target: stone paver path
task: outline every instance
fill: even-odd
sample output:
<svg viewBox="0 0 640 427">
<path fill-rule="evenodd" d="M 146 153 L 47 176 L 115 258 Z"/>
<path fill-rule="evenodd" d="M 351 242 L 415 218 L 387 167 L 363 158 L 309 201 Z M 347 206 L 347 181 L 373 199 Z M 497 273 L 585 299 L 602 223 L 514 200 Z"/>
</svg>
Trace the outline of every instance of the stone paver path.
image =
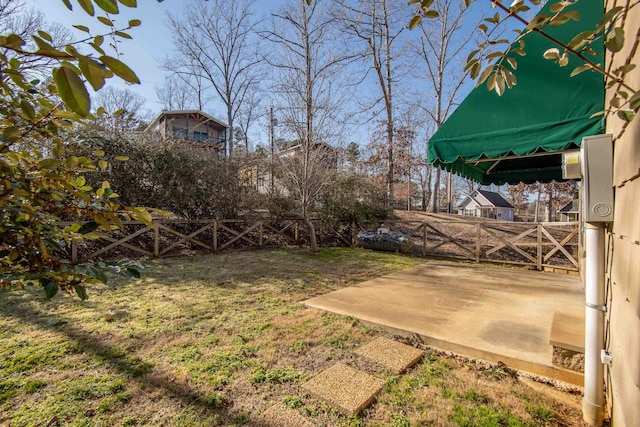
<svg viewBox="0 0 640 427">
<path fill-rule="evenodd" d="M 381 365 L 395 374 L 400 374 L 420 361 L 424 352 L 416 348 L 385 337 L 379 337 L 379 338 L 359 348 L 355 353 L 359 355 L 380 365 Z"/>
<path fill-rule="evenodd" d="M 385 384 L 384 380 L 341 363 L 337 363 L 310 380 L 303 385 L 304 389 L 314 396 L 325 401 L 340 410 L 345 416 L 352 416 L 358 414 L 372 402 Z"/>
<path fill-rule="evenodd" d="M 302 385 L 304 391 L 334 407 L 347 416 L 354 416 L 370 405 L 385 385 L 385 380 L 366 372 L 339 362 L 317 375 Z M 401 374 L 421 360 L 424 351 L 382 336 L 373 341 L 364 345 L 355 351 L 357 355 L 381 367 L 394 374 Z M 263 412 L 257 420 L 259 426 L 277 426 L 308 427 L 313 425 L 312 421 L 295 410 L 278 403 Z"/>
</svg>

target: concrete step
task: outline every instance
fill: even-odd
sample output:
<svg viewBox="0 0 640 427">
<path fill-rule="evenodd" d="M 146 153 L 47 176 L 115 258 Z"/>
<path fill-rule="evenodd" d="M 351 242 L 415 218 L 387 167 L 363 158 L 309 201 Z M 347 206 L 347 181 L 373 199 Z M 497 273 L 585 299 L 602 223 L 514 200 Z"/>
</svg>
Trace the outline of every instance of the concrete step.
<svg viewBox="0 0 640 427">
<path fill-rule="evenodd" d="M 382 366 L 386 369 L 395 374 L 400 374 L 420 361 L 424 352 L 416 348 L 385 337 L 380 337 L 375 340 L 359 348 L 355 353 L 365 358 Z"/>
<path fill-rule="evenodd" d="M 328 369 L 322 372 L 307 382 L 301 387 L 315 397 L 320 399 L 337 408 L 343 414 L 350 417 L 359 413 L 371 403 L 384 386 L 385 381 L 374 376 L 351 367 L 343 363 L 337 363 Z"/>
<path fill-rule="evenodd" d="M 578 315 L 561 312 L 556 311 L 553 316 L 549 344 L 556 347 L 572 351 L 578 353 L 584 353 L 585 325 L 584 315 Z"/>
</svg>

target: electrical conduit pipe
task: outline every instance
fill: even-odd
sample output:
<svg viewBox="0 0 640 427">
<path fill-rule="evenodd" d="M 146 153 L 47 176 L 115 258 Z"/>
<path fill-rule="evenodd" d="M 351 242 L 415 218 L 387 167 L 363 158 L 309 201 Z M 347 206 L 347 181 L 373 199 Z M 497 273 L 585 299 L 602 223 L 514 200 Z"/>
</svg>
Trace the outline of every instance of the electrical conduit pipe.
<svg viewBox="0 0 640 427">
<path fill-rule="evenodd" d="M 583 419 L 589 426 L 602 427 L 604 415 L 604 367 L 601 360 L 601 352 L 604 348 L 605 283 L 605 229 L 603 223 L 585 223 L 586 268 L 585 273 L 585 353 L 584 378 Z"/>
</svg>

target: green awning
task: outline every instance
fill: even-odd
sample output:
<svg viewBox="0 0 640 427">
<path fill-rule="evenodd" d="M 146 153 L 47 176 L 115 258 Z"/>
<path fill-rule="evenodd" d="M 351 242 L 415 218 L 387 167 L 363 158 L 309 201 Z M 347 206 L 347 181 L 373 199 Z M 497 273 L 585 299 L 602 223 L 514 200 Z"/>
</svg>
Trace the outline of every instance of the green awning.
<svg viewBox="0 0 640 427">
<path fill-rule="evenodd" d="M 599 74 L 589 70 L 570 78 L 571 72 L 583 62 L 571 55 L 568 66 L 561 67 L 553 61 L 544 59 L 542 54 L 548 49 L 556 46 L 538 33 L 531 33 L 524 38 L 526 54 L 523 58 L 514 54 L 518 64 L 516 72 L 517 84 L 500 96 L 483 85 L 475 88 L 431 138 L 428 145 L 428 156 L 431 163 L 484 184 L 494 184 L 561 180 L 561 151 L 579 148 L 583 136 L 605 133 L 603 116 L 590 117 L 604 109 L 604 78 Z M 604 7 L 602 0 L 579 0 L 565 10 L 579 10 L 582 19 L 546 29 L 547 33 L 566 44 L 577 34 L 593 28 L 602 16 Z M 604 62 L 604 48 L 601 42 L 599 46 L 593 46 L 597 56 L 590 56 L 595 64 Z M 549 7 L 557 1 L 550 0 L 540 12 L 549 14 Z"/>
</svg>

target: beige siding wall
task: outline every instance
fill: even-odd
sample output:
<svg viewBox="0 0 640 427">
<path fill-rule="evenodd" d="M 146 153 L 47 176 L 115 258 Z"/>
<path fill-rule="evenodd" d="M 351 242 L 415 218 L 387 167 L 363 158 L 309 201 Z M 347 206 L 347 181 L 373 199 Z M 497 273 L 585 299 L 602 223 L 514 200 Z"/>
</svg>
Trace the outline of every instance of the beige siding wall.
<svg viewBox="0 0 640 427">
<path fill-rule="evenodd" d="M 610 276 L 611 288 L 611 302 L 609 311 L 610 329 L 609 348 L 613 356 L 613 363 L 608 373 L 608 401 L 614 427 L 633 427 L 640 426 L 640 177 L 640 116 L 620 135 L 622 123 L 617 117 L 609 117 L 607 121 L 607 132 L 612 133 L 616 139 L 614 151 L 614 183 L 616 187 L 615 216 L 613 227 L 613 237 L 609 251 L 612 256 Z M 633 16 L 629 17 L 625 25 L 626 39 L 625 51 L 615 57 L 612 62 L 614 68 L 627 57 L 640 26 L 640 8 L 636 7 Z M 627 79 L 633 88 L 640 89 L 640 69 L 636 68 Z M 635 63 L 640 66 L 640 55 L 636 54 Z M 607 1 L 607 9 L 617 2 Z"/>
<path fill-rule="evenodd" d="M 207 124 L 203 121 L 201 122 L 195 119 L 191 118 L 187 121 L 187 119 L 183 118 L 170 118 L 168 121 L 166 131 L 167 129 L 167 137 L 173 136 L 173 128 L 183 129 L 187 130 L 190 138 L 192 137 L 194 131 L 203 132 L 207 133 Z M 217 141 L 218 137 L 218 133 L 215 129 L 209 128 L 209 141 Z M 164 126 L 164 123 L 161 124 Z"/>
<path fill-rule="evenodd" d="M 501 215 L 496 219 L 498 219 L 506 221 L 513 221 L 514 217 L 514 211 L 513 209 L 505 208 L 497 208 L 497 214 Z"/>
</svg>

